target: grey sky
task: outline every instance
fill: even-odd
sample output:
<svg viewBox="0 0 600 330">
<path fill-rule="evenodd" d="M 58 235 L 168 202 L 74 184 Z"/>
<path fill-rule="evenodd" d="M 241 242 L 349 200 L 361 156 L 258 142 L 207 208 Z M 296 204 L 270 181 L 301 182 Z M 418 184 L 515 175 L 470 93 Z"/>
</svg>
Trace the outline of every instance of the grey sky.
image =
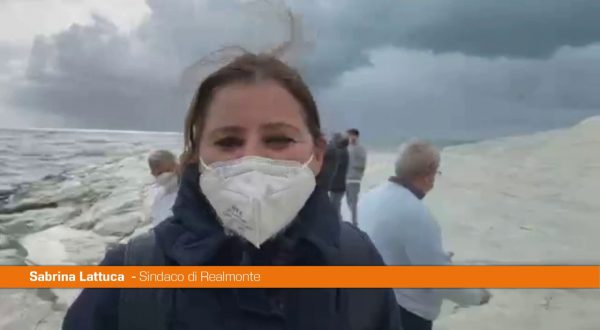
<svg viewBox="0 0 600 330">
<path fill-rule="evenodd" d="M 476 138 L 517 133 L 568 125 L 588 116 L 600 114 L 600 94 L 594 88 L 600 84 L 600 0 L 517 0 L 335 1 L 304 0 L 292 3 L 292 8 L 303 18 L 308 44 L 299 62 L 293 62 L 301 69 L 316 94 L 328 131 L 357 125 L 371 141 L 381 141 L 388 137 Z M 140 22 L 133 13 L 123 14 L 116 19 L 93 16 L 76 20 L 81 23 L 35 39 L 27 60 L 23 61 L 23 46 L 0 36 L 0 85 L 5 92 L 0 95 L 0 113 L 25 114 L 29 117 L 46 114 L 59 119 L 48 124 L 96 128 L 170 130 L 180 130 L 190 94 L 181 88 L 181 71 L 206 54 L 225 45 L 237 44 L 256 50 L 272 46 L 286 38 L 286 24 L 281 12 L 265 5 L 240 4 L 233 1 L 169 0 L 147 0 L 145 17 L 137 27 L 122 28 L 129 22 Z M 21 126 L 24 120 L 12 120 Z"/>
</svg>

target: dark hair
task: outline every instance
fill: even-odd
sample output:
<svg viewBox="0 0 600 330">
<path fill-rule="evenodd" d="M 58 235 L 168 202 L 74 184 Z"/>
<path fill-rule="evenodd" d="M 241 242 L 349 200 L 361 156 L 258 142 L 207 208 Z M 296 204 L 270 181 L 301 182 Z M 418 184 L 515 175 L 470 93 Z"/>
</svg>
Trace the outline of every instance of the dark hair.
<svg viewBox="0 0 600 330">
<path fill-rule="evenodd" d="M 302 107 L 306 124 L 315 142 L 322 137 L 320 120 L 316 103 L 309 89 L 297 71 L 272 55 L 245 53 L 219 69 L 206 78 L 200 85 L 197 90 L 188 111 L 185 122 L 184 135 L 184 150 L 180 160 L 183 167 L 198 160 L 199 141 L 204 125 L 204 120 L 207 114 L 207 109 L 211 102 L 217 89 L 224 86 L 240 82 L 248 83 L 266 80 L 273 80 L 282 86 L 299 102 Z"/>
<path fill-rule="evenodd" d="M 358 129 L 354 128 L 350 129 L 349 130 L 348 128 L 347 133 L 358 137 L 360 136 L 360 133 Z"/>
<path fill-rule="evenodd" d="M 340 148 L 345 148 L 349 146 L 349 139 L 347 138 L 342 138 L 342 139 L 338 141 L 337 146 Z"/>
</svg>

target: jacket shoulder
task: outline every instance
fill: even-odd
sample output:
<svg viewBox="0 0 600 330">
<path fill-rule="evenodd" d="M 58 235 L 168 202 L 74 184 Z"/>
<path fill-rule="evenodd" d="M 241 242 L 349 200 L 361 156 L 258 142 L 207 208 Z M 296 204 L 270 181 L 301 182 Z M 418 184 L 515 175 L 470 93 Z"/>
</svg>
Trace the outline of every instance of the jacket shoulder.
<svg viewBox="0 0 600 330">
<path fill-rule="evenodd" d="M 83 289 L 75 300 L 66 312 L 62 325 L 62 330 L 109 330 L 118 329 L 118 306 L 121 289 Z M 120 244 L 108 249 L 102 261 L 100 262 L 99 266 L 120 266 L 124 265 L 125 245 Z"/>
<path fill-rule="evenodd" d="M 171 310 L 172 294 L 172 290 L 157 288 L 148 290 L 130 289 L 122 289 L 119 298 L 119 329 L 143 329 L 164 330 L 167 323 L 168 315 L 165 311 Z M 166 259 L 156 242 L 156 237 L 153 229 L 151 231 L 141 234 L 133 238 L 128 242 L 124 252 L 124 261 L 125 265 L 147 266 L 160 266 L 166 264 Z M 140 319 L 138 315 L 147 315 Z"/>
<path fill-rule="evenodd" d="M 352 224 L 347 222 L 342 222 L 340 230 L 340 265 L 358 265 L 362 266 L 379 265 L 384 265 L 382 258 L 367 234 Z"/>
<path fill-rule="evenodd" d="M 131 239 L 124 248 L 124 265 L 149 266 L 159 266 L 164 265 L 166 261 L 164 255 L 156 242 L 156 236 L 154 230 L 150 230 Z"/>
<path fill-rule="evenodd" d="M 103 260 L 98 264 L 101 266 L 120 266 L 125 265 L 125 255 L 126 245 L 122 244 L 117 244 L 107 249 L 106 253 Z"/>
<path fill-rule="evenodd" d="M 345 289 L 346 298 L 349 318 L 350 329 L 370 329 L 393 330 L 402 329 L 400 322 L 400 315 L 397 309 L 396 299 L 391 289 Z M 343 222 L 341 226 L 340 248 L 342 256 L 341 265 L 352 266 L 384 266 L 383 261 L 367 234 L 362 231 L 355 226 L 349 223 Z"/>
</svg>

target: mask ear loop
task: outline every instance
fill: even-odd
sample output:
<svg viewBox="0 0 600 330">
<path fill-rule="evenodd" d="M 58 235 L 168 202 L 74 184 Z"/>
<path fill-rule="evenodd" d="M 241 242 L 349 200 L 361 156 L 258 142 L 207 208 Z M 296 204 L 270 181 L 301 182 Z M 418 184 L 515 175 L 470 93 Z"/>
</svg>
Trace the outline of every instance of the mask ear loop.
<svg viewBox="0 0 600 330">
<path fill-rule="evenodd" d="M 310 164 L 314 159 L 314 154 L 315 153 L 311 154 L 310 158 L 303 164 L 301 165 L 304 167 L 308 167 Z"/>
<path fill-rule="evenodd" d="M 206 164 L 202 158 L 200 158 L 200 163 L 199 168 L 200 172 L 204 172 L 202 171 L 207 170 L 213 169 L 208 165 Z"/>
</svg>

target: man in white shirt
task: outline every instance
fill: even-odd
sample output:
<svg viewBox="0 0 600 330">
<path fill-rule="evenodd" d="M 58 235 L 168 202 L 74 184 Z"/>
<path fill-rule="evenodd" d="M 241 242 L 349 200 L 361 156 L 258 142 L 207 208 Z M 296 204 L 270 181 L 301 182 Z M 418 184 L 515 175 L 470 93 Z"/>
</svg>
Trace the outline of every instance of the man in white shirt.
<svg viewBox="0 0 600 330">
<path fill-rule="evenodd" d="M 155 181 L 150 189 L 149 196 L 149 215 L 152 225 L 155 226 L 172 215 L 172 207 L 175 201 L 177 195 L 179 184 L 178 166 L 175 155 L 169 151 L 165 150 L 158 150 L 151 153 L 148 158 L 148 163 L 151 173 L 155 177 Z"/>
<path fill-rule="evenodd" d="M 387 265 L 451 265 L 451 255 L 445 252 L 442 243 L 441 231 L 439 225 L 421 200 L 434 186 L 440 163 L 440 152 L 430 143 L 422 141 L 413 141 L 404 145 L 395 164 L 395 176 L 366 194 L 361 200 L 358 211 L 361 226 L 370 236 Z M 462 306 L 479 305 L 487 303 L 492 295 L 485 289 L 394 289 L 402 317 L 403 328 L 413 330 L 432 329 L 432 323 L 439 314 L 443 299 L 448 299 Z"/>
</svg>

